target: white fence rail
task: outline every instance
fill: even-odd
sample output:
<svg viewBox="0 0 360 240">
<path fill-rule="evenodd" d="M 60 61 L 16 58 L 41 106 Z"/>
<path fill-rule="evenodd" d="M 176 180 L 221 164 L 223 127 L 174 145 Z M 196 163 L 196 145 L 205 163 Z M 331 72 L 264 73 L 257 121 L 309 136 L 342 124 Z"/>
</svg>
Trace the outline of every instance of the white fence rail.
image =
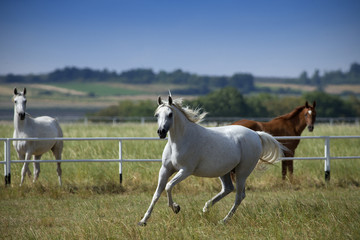
<svg viewBox="0 0 360 240">
<path fill-rule="evenodd" d="M 11 184 L 11 163 L 38 162 L 44 163 L 47 162 L 86 162 L 119 162 L 119 171 L 120 185 L 122 182 L 122 172 L 123 162 L 160 162 L 162 159 L 124 159 L 122 155 L 122 145 L 123 141 L 136 141 L 140 140 L 145 141 L 163 141 L 164 139 L 144 137 L 95 137 L 91 138 L 0 138 L 0 141 L 4 141 L 4 161 L 0 161 L 0 164 L 4 164 L 5 185 Z M 75 141 L 118 141 L 118 159 L 67 159 L 58 161 L 56 160 L 11 160 L 11 155 L 10 153 L 12 142 L 17 140 L 26 141 L 45 141 L 52 140 Z M 330 139 L 349 139 L 360 138 L 360 136 L 305 136 L 303 137 L 288 136 L 284 137 L 274 137 L 279 140 L 304 139 L 324 139 L 324 157 L 295 157 L 291 158 L 287 157 L 282 158 L 282 160 L 324 160 L 325 181 L 330 181 L 330 160 L 345 159 L 360 159 L 360 156 L 337 156 L 335 157 L 330 155 Z"/>
<path fill-rule="evenodd" d="M 145 117 L 141 116 L 135 117 L 129 117 L 115 116 L 111 117 L 107 116 L 73 116 L 65 115 L 67 116 L 57 115 L 52 115 L 62 123 L 83 123 L 86 125 L 90 123 L 109 123 L 115 125 L 120 123 L 129 122 L 142 123 L 140 124 L 148 123 L 152 123 L 157 121 L 155 117 Z M 316 117 L 316 123 L 334 124 L 341 123 L 360 125 L 360 117 Z M 217 123 L 218 125 L 227 124 L 240 120 L 245 117 L 207 117 L 202 123 Z M 252 118 L 247 116 L 245 119 L 257 121 L 270 121 L 274 117 L 258 117 Z M 9 114 L 7 115 L 0 115 L 0 121 L 6 121 L 13 122 L 13 114 Z"/>
</svg>

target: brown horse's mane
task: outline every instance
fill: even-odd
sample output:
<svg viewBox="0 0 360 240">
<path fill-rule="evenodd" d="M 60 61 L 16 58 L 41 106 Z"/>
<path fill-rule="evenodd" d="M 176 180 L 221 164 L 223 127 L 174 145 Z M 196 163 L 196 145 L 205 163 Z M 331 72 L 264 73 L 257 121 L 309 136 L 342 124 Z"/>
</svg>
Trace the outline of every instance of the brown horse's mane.
<svg viewBox="0 0 360 240">
<path fill-rule="evenodd" d="M 299 106 L 289 113 L 282 115 L 273 119 L 274 120 L 283 119 L 288 120 L 296 116 L 301 112 L 302 112 L 305 107 L 305 105 L 303 106 Z"/>
</svg>

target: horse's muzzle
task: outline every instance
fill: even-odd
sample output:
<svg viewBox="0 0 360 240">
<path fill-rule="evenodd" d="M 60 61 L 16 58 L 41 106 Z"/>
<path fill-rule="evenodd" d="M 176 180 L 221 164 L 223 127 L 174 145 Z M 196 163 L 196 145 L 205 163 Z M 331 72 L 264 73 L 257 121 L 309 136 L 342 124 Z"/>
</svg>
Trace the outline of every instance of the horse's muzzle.
<svg viewBox="0 0 360 240">
<path fill-rule="evenodd" d="M 314 125 L 309 125 L 308 128 L 309 132 L 312 132 L 314 129 Z"/>
<path fill-rule="evenodd" d="M 25 118 L 25 113 L 19 113 L 20 120 L 24 120 Z"/>
<path fill-rule="evenodd" d="M 167 132 L 165 129 L 158 129 L 157 132 L 159 137 L 162 139 L 166 138 Z"/>
</svg>

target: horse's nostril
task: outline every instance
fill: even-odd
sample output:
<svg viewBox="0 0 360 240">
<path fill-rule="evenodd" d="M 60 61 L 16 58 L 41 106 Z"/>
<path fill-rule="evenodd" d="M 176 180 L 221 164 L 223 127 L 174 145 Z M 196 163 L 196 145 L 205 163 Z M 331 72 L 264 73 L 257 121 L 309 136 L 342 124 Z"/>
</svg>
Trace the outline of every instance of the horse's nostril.
<svg viewBox="0 0 360 240">
<path fill-rule="evenodd" d="M 157 132 L 160 138 L 165 138 L 167 133 L 168 132 L 164 129 L 158 129 Z"/>
</svg>

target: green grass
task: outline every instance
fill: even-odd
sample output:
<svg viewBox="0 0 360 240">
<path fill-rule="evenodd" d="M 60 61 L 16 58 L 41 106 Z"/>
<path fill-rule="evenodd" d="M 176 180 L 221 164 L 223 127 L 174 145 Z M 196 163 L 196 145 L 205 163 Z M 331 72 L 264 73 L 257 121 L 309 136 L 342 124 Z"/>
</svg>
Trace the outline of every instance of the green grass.
<svg viewBox="0 0 360 240">
<path fill-rule="evenodd" d="M 87 84 L 81 83 L 64 83 L 60 84 L 52 84 L 55 86 L 69 89 L 74 90 L 85 92 L 89 94 L 93 94 L 96 96 L 109 96 L 136 95 L 140 95 L 146 93 L 143 91 L 128 89 L 119 87 L 103 83 L 85 83 Z"/>
<path fill-rule="evenodd" d="M 190 177 L 175 187 L 173 195 L 175 201 L 181 205 L 181 211 L 176 216 L 167 206 L 166 194 L 162 195 L 154 210 L 147 227 L 138 227 L 136 224 L 144 214 L 155 190 L 160 163 L 124 163 L 123 169 L 124 177 L 123 185 L 119 186 L 118 163 L 63 163 L 63 187 L 57 186 L 56 163 L 42 163 L 40 178 L 34 185 L 30 179 L 26 179 L 23 186 L 19 188 L 21 164 L 12 164 L 12 187 L 0 186 L 0 239 L 182 239 L 360 239 L 360 191 L 360 160 L 332 160 L 331 165 L 331 181 L 327 185 L 324 180 L 324 161 L 295 161 L 295 174 L 292 182 L 281 180 L 281 169 L 279 164 L 269 166 L 267 170 L 255 170 L 250 176 L 247 182 L 247 195 L 232 220 L 226 226 L 217 222 L 224 217 L 233 203 L 235 194 L 231 194 L 218 203 L 205 215 L 201 211 L 204 203 L 219 191 L 221 187 L 218 179 Z M 155 124 L 87 125 L 65 125 L 63 129 L 65 137 L 144 137 L 156 137 L 156 128 Z M 105 141 L 93 142 L 75 142 L 66 141 L 64 150 L 63 159 L 98 158 L 118 158 L 118 143 Z M 132 141 L 123 143 L 123 158 L 160 158 L 166 141 Z M 356 126 L 342 125 L 316 125 L 314 133 L 306 132 L 302 135 L 360 135 L 360 128 Z M 331 140 L 331 155 L 359 155 L 360 140 Z M 324 151 L 323 140 L 302 140 L 296 152 L 296 156 L 323 156 Z M 0 124 L 0 137 L 12 137 L 12 124 Z M 54 159 L 50 154 L 45 154 L 42 159 Z M 0 160 L 3 160 L 3 148 L 0 148 Z M 3 171 L 0 171 L 0 179 L 4 178 Z M 11 155 L 16 156 L 13 147 Z"/>
</svg>

